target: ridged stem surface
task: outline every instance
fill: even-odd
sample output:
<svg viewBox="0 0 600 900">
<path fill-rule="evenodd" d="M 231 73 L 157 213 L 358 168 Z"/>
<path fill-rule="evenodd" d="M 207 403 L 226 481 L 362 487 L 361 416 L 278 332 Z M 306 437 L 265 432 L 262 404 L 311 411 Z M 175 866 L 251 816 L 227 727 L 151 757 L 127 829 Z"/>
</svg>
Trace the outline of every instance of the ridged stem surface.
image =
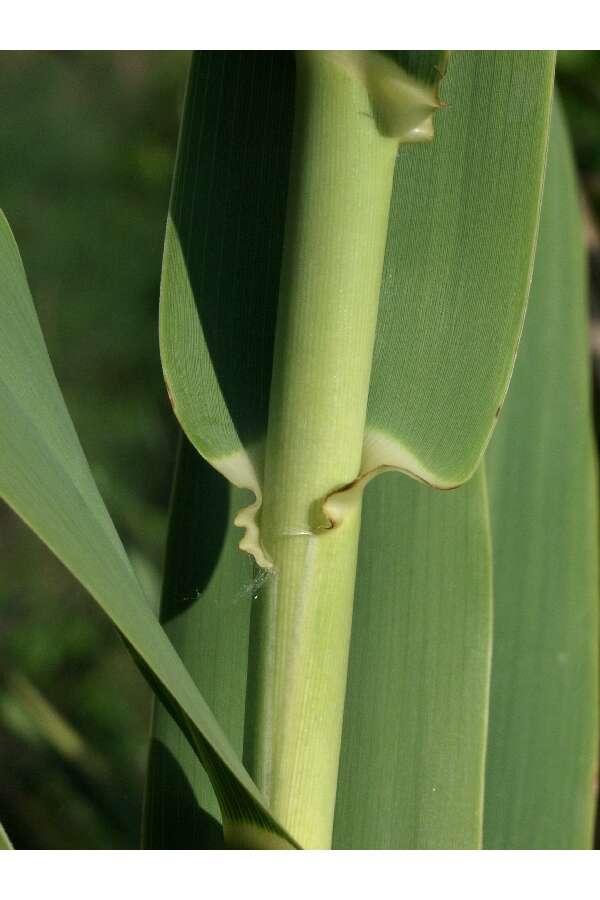
<svg viewBox="0 0 600 900">
<path fill-rule="evenodd" d="M 251 664 L 249 716 L 253 729 L 245 750 L 251 767 L 274 812 L 304 847 L 330 847 L 337 780 L 360 519 L 359 503 L 334 528 L 329 528 L 320 508 L 329 492 L 353 481 L 359 473 L 378 304 L 397 142 L 378 133 L 365 84 L 322 53 L 299 54 L 294 141 L 266 452 L 261 530 L 265 547 L 274 562 L 274 575 L 268 580 L 256 612 L 255 633 L 259 656 Z"/>
</svg>

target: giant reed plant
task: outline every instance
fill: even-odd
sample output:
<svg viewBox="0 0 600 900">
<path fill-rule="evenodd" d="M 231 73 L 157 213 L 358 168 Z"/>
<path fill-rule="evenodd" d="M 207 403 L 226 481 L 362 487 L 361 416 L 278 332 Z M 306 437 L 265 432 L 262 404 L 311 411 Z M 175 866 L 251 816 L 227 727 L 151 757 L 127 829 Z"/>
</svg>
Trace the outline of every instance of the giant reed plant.
<svg viewBox="0 0 600 900">
<path fill-rule="evenodd" d="M 149 605 L 95 486 L 51 368 L 15 242 L 5 220 L 0 229 L 0 492 L 84 585 L 113 621 L 156 695 L 143 822 L 143 847 L 552 848 L 590 846 L 597 733 L 597 556 L 596 479 L 587 369 L 584 260 L 573 164 L 559 104 L 552 101 L 554 56 L 551 52 L 334 51 L 299 53 L 201 53 L 191 63 L 166 234 L 160 309 L 161 355 L 169 396 L 182 431 L 174 484 L 160 617 Z M 487 452 L 509 386 L 530 293 L 530 308 L 505 411 Z"/>
</svg>

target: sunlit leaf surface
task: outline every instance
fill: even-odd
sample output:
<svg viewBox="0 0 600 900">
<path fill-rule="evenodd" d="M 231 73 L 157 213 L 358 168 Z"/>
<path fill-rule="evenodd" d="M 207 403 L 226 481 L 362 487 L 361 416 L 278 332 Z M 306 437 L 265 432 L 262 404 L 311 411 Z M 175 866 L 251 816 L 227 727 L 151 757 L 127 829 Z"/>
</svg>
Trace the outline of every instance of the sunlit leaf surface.
<svg viewBox="0 0 600 900">
<path fill-rule="evenodd" d="M 548 167 L 535 272 L 523 340 L 508 398 L 487 457 L 491 504 L 495 583 L 495 624 L 489 748 L 486 785 L 485 844 L 489 849 L 585 849 L 591 846 L 597 772 L 598 670 L 598 546 L 596 448 L 592 433 L 586 280 L 580 211 L 572 155 L 559 105 L 554 110 Z"/>
</svg>

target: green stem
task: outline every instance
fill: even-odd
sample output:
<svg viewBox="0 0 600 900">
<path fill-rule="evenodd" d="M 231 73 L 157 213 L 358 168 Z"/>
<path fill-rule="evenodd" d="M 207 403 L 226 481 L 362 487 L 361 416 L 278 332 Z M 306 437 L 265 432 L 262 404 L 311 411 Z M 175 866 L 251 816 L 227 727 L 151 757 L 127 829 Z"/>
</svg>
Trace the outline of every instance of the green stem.
<svg viewBox="0 0 600 900">
<path fill-rule="evenodd" d="M 261 534 L 275 571 L 264 590 L 260 608 L 260 649 L 252 689 L 255 705 L 249 763 L 275 815 L 304 847 L 329 847 L 331 842 L 347 670 L 360 517 L 360 500 L 334 528 L 327 529 L 321 502 L 332 491 L 353 481 L 359 475 L 382 268 L 398 139 L 380 134 L 364 77 L 341 63 L 336 54 L 309 53 L 298 55 L 296 117 L 266 454 Z"/>
</svg>

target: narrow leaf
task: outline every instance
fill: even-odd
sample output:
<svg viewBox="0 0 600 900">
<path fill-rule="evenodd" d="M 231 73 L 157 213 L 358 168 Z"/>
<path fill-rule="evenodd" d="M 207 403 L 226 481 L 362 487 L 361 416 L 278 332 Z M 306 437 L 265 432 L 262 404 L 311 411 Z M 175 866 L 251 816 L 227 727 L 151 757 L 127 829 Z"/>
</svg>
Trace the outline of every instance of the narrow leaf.
<svg viewBox="0 0 600 900">
<path fill-rule="evenodd" d="M 287 841 L 287 837 L 265 808 L 264 802 L 149 607 L 92 477 L 52 369 L 32 301 L 19 253 L 6 219 L 0 213 L 0 494 L 45 542 L 94 597 L 119 630 L 149 682 L 177 720 L 211 776 L 233 842 Z"/>
<path fill-rule="evenodd" d="M 586 284 L 581 218 L 572 156 L 560 106 L 554 105 L 550 150 L 534 278 L 524 335 L 507 403 L 487 457 L 491 500 L 495 582 L 495 619 L 489 751 L 486 784 L 485 844 L 488 849 L 583 849 L 591 847 L 598 750 L 598 547 L 596 450 L 592 434 Z"/>
<path fill-rule="evenodd" d="M 243 500 L 242 492 L 228 484 L 197 452 L 182 434 L 172 495 L 160 621 L 237 752 L 242 755 L 250 615 L 255 588 L 251 558 L 237 550 L 239 533 L 232 523 L 233 514 Z M 207 849 L 223 846 L 221 815 L 210 781 L 180 729 L 163 706 L 157 703 L 154 712 L 144 815 L 143 844 L 150 849 Z"/>
<path fill-rule="evenodd" d="M 0 824 L 0 850 L 10 850 L 14 849 L 12 844 L 1 823 Z"/>
</svg>

